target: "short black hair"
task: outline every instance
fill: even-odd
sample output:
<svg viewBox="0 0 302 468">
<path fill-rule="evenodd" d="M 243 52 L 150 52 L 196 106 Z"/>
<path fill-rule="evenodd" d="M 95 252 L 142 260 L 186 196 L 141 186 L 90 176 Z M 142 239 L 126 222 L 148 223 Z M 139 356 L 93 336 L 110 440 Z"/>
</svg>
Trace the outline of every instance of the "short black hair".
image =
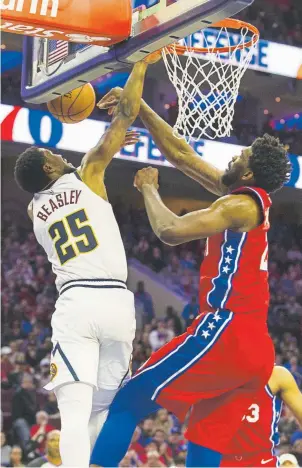
<svg viewBox="0 0 302 468">
<path fill-rule="evenodd" d="M 18 185 L 24 190 L 33 194 L 38 192 L 42 190 L 49 183 L 49 179 L 43 168 L 46 160 L 43 152 L 36 147 L 30 147 L 20 154 L 16 162 L 14 172 L 15 179 Z"/>
<path fill-rule="evenodd" d="M 256 139 L 251 146 L 252 154 L 250 158 L 249 165 L 254 175 L 255 185 L 265 190 L 270 193 L 280 189 L 289 180 L 292 168 L 285 147 L 280 143 L 279 139 L 267 134 Z"/>
</svg>

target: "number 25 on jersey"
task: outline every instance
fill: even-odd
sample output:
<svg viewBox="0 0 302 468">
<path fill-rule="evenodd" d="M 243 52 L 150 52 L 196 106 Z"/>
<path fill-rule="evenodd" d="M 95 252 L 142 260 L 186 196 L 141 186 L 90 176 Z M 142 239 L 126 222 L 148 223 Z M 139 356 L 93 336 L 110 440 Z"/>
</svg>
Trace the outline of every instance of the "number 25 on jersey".
<svg viewBox="0 0 302 468">
<path fill-rule="evenodd" d="M 98 246 L 98 242 L 95 236 L 92 228 L 89 224 L 88 218 L 84 209 L 78 211 L 67 216 L 51 225 L 49 229 L 49 234 L 54 243 L 55 249 L 59 258 L 61 265 L 83 253 L 87 253 L 93 250 Z"/>
</svg>

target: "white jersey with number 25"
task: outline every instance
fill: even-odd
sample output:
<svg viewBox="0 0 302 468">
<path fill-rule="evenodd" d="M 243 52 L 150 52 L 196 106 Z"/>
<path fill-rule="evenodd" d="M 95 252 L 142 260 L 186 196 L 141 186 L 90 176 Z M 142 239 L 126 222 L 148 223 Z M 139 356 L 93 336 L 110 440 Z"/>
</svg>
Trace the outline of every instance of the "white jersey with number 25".
<svg viewBox="0 0 302 468">
<path fill-rule="evenodd" d="M 77 172 L 61 176 L 49 188 L 34 195 L 33 202 L 33 222 L 34 232 L 38 242 L 44 248 L 56 276 L 56 284 L 58 291 L 66 281 L 74 280 L 97 279 L 110 279 L 126 281 L 127 277 L 127 266 L 125 252 L 119 229 L 111 205 L 92 191 L 81 179 Z"/>
</svg>

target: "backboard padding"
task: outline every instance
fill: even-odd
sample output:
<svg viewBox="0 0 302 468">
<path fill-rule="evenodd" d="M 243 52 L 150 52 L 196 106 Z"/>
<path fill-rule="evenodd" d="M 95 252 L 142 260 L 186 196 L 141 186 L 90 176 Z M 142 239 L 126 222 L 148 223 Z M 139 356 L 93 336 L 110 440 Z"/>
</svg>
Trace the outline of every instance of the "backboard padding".
<svg viewBox="0 0 302 468">
<path fill-rule="evenodd" d="M 118 70 L 141 60 L 150 53 L 161 48 L 225 18 L 232 16 L 251 4 L 254 0 L 180 0 L 166 7 L 162 1 L 151 9 L 151 14 L 135 20 L 132 27 L 132 33 L 128 40 L 113 46 L 111 48 L 87 45 L 84 49 L 76 51 L 62 59 L 62 63 L 57 63 L 51 66 L 48 74 L 38 64 L 42 46 L 40 42 L 48 39 L 24 37 L 23 53 L 24 59 L 22 73 L 21 96 L 26 101 L 36 103 L 48 102 L 56 97 L 73 89 L 84 83 L 89 82 L 111 71 Z M 45 42 L 43 48 L 47 47 Z"/>
</svg>

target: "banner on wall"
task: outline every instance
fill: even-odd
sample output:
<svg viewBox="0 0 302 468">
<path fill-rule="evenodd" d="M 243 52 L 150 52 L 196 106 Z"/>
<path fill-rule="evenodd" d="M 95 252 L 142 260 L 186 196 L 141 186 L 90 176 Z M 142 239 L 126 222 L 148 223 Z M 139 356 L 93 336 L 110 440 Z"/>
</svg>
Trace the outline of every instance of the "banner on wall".
<svg viewBox="0 0 302 468">
<path fill-rule="evenodd" d="M 11 105 L 0 105 L 1 137 L 3 141 L 10 141 L 39 146 L 43 146 L 77 152 L 84 153 L 97 144 L 98 141 L 108 126 L 108 122 L 93 120 L 89 119 L 74 125 L 63 124 L 57 120 L 49 113 Z M 140 141 L 135 145 L 125 147 L 117 154 L 116 158 L 148 164 L 171 167 L 170 163 L 166 160 L 155 145 L 150 134 L 147 130 L 139 128 L 141 136 Z M 244 147 L 237 145 L 206 140 L 193 141 L 191 145 L 197 154 L 205 160 L 210 162 L 220 169 L 224 169 L 234 155 L 239 154 Z M 288 186 L 302 189 L 302 156 L 290 155 L 293 168 L 292 174 Z"/>
</svg>

